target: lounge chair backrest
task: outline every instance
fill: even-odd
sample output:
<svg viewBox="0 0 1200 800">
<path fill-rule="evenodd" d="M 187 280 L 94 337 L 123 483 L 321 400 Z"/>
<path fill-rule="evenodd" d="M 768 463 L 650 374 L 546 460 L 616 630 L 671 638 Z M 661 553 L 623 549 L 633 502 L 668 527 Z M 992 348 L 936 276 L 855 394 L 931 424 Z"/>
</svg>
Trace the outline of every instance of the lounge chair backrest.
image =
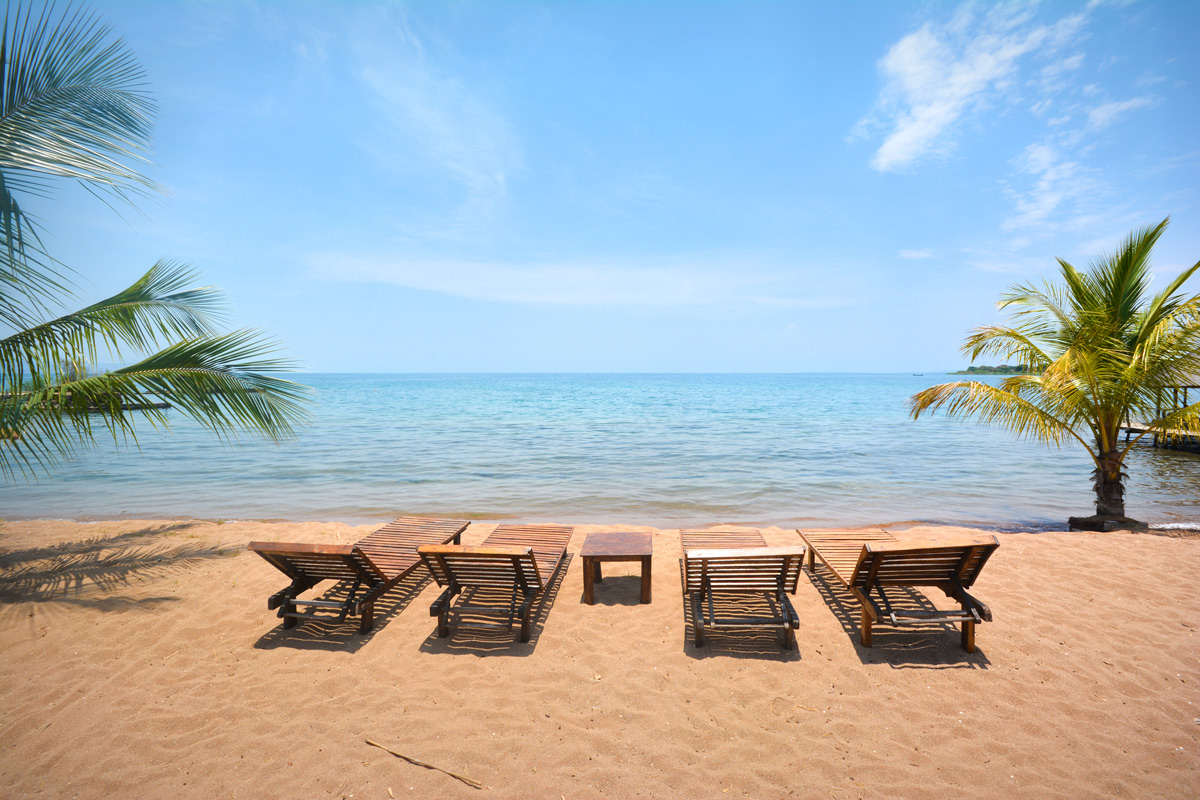
<svg viewBox="0 0 1200 800">
<path fill-rule="evenodd" d="M 805 552 L 803 547 L 757 547 L 749 548 L 692 549 L 684 551 L 685 593 L 702 591 L 706 579 L 713 592 L 771 592 L 781 588 L 795 592 Z"/>
<path fill-rule="evenodd" d="M 260 555 L 294 580 L 307 579 L 314 583 L 327 579 L 339 580 L 352 579 L 363 579 L 370 583 L 386 580 L 385 576 L 357 546 L 267 542 L 250 542 L 248 549 Z"/>
<path fill-rule="evenodd" d="M 707 549 L 746 548 L 765 547 L 766 543 L 760 532 L 756 529 L 726 530 L 704 529 L 700 530 L 692 529 L 683 529 L 681 533 L 681 545 L 684 550 Z"/>
<path fill-rule="evenodd" d="M 527 546 L 482 546 L 429 545 L 420 547 L 418 551 L 440 586 L 449 586 L 453 584 L 470 586 L 511 588 L 516 584 L 522 584 L 540 592 L 544 588 L 543 577 L 539 571 L 532 548 Z"/>
<path fill-rule="evenodd" d="M 969 588 L 975 581 L 987 560 L 1000 544 L 995 536 L 977 536 L 948 540 L 877 542 L 865 542 L 849 585 L 866 592 L 877 583 L 882 586 L 948 586 L 957 580 L 963 588 Z"/>
</svg>

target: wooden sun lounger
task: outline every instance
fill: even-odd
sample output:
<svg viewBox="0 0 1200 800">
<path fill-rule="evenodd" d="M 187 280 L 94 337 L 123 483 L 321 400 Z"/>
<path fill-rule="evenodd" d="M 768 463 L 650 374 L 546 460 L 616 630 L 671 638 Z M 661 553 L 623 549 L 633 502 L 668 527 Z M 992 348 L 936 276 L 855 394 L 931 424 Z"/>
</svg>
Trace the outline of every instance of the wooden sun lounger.
<svg viewBox="0 0 1200 800">
<path fill-rule="evenodd" d="M 366 633 L 373 627 L 374 603 L 413 571 L 421 562 L 416 550 L 420 545 L 458 542 L 469 523 L 457 520 L 414 518 L 401 517 L 389 523 L 353 545 L 334 545 L 251 541 L 247 549 L 258 554 L 292 579 L 292 584 L 268 598 L 268 609 L 278 609 L 284 628 L 294 627 L 300 619 L 334 619 L 340 623 L 349 615 L 361 616 L 359 632 Z M 327 579 L 353 581 L 348 598 L 342 602 L 331 600 L 298 600 L 298 595 Z M 298 606 L 339 612 L 336 616 L 298 611 Z"/>
<path fill-rule="evenodd" d="M 962 622 L 961 644 L 968 653 L 975 653 L 975 624 L 992 620 L 991 609 L 965 591 L 974 583 L 987 560 L 1000 544 L 994 535 L 961 536 L 933 539 L 899 539 L 882 530 L 798 532 L 809 548 L 808 562 L 810 573 L 814 566 L 814 556 L 820 559 L 861 604 L 861 643 L 867 647 L 871 646 L 872 625 L 877 623 L 898 626 L 928 622 Z M 936 587 L 961 604 L 961 611 L 904 611 L 894 609 L 884 591 L 885 586 Z"/>
<path fill-rule="evenodd" d="M 438 636 L 449 636 L 449 613 L 453 598 L 465 589 L 510 589 L 511 597 L 508 607 L 485 609 L 508 612 L 508 626 L 510 630 L 515 616 L 521 619 L 520 642 L 529 642 L 533 602 L 549 585 L 564 558 L 574 528 L 555 525 L 500 525 L 478 546 L 444 545 L 428 545 L 417 548 L 420 556 L 428 566 L 435 579 L 445 590 L 430 607 L 430 616 L 438 616 Z"/>
<path fill-rule="evenodd" d="M 796 591 L 805 552 L 804 547 L 768 547 L 759 531 L 741 531 L 683 530 L 680 537 L 683 550 L 683 592 L 691 602 L 695 645 L 699 647 L 705 644 L 705 628 L 728 628 L 741 627 L 778 629 L 784 650 L 795 646 L 795 630 L 799 625 L 798 617 L 787 595 Z M 771 614 L 766 617 L 727 614 L 719 617 L 715 609 L 717 602 L 744 599 L 748 597 L 764 599 Z"/>
</svg>

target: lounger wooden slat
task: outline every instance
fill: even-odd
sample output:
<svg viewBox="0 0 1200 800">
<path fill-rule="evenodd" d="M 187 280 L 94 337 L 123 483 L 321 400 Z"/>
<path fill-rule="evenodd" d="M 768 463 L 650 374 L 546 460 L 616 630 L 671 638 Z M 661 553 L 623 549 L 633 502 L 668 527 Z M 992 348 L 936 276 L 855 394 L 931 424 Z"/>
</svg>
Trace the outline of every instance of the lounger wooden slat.
<svg viewBox="0 0 1200 800">
<path fill-rule="evenodd" d="M 975 624 L 993 619 L 990 609 L 967 592 L 999 543 L 994 535 L 959 536 L 929 539 L 899 539 L 883 530 L 856 530 L 852 531 L 797 531 L 809 548 L 808 564 L 811 572 L 816 557 L 820 559 L 861 604 L 861 643 L 870 648 L 873 624 L 887 623 L 896 626 L 929 621 L 958 622 L 962 624 L 961 643 L 968 652 L 975 652 Z M 884 591 L 888 587 L 934 587 L 960 603 L 959 611 L 926 611 L 896 610 Z"/>
<path fill-rule="evenodd" d="M 331 545 L 251 541 L 248 547 L 292 579 L 292 584 L 268 598 L 268 609 L 278 609 L 284 628 L 291 628 L 301 619 L 328 619 L 332 617 L 299 611 L 297 606 L 340 611 L 334 619 L 341 622 L 348 616 L 360 616 L 360 633 L 371 630 L 375 602 L 411 573 L 421 563 L 416 549 L 423 544 L 457 542 L 469 523 L 457 520 L 414 518 L 398 518 L 353 545 Z M 325 580 L 353 581 L 346 601 L 300 600 L 297 596 Z"/>
<path fill-rule="evenodd" d="M 691 601 L 695 646 L 705 645 L 705 628 L 769 628 L 779 631 L 784 649 L 793 648 L 799 620 L 786 593 L 795 592 L 804 557 L 804 547 L 768 547 L 758 530 L 742 531 L 683 530 L 680 537 L 684 553 L 682 569 L 684 595 Z M 765 616 L 757 616 L 744 611 L 726 611 L 730 601 L 756 600 L 764 604 L 769 613 Z"/>
<path fill-rule="evenodd" d="M 444 545 L 439 546 L 429 545 L 418 548 L 419 554 L 429 568 L 435 579 L 445 590 L 431 606 L 430 615 L 438 617 L 438 636 L 449 636 L 449 613 L 453 598 L 465 589 L 511 589 L 511 599 L 508 609 L 508 625 L 510 629 L 515 616 L 521 620 L 520 642 L 529 641 L 533 603 L 549 585 L 564 559 L 573 530 L 570 526 L 546 525 L 500 525 L 478 546 Z"/>
</svg>

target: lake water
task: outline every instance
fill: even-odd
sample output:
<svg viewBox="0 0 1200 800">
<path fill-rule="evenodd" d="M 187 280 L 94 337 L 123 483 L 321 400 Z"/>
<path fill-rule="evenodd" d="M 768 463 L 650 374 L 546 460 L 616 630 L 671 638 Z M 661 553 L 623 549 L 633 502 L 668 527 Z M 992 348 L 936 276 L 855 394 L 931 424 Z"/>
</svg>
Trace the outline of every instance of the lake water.
<svg viewBox="0 0 1200 800">
<path fill-rule="evenodd" d="M 98 447 L 51 477 L 4 485 L 0 513 L 3 518 L 236 518 L 375 522 L 402 514 L 465 516 L 486 520 L 629 523 L 671 527 L 732 523 L 787 526 L 882 523 L 908 520 L 975 524 L 1000 528 L 1062 528 L 1068 515 L 1092 513 L 1091 461 L 1080 447 L 1055 449 L 1017 439 L 1005 431 L 936 416 L 912 421 L 906 410 L 910 394 L 953 377 L 941 375 L 311 375 L 297 378 L 316 389 L 312 424 L 294 441 L 279 445 L 253 440 L 227 445 L 175 413 L 172 434 L 143 431 L 139 448 Z M 1200 455 L 1136 445 L 1128 461 L 1127 512 L 1155 524 L 1200 525 Z"/>
</svg>

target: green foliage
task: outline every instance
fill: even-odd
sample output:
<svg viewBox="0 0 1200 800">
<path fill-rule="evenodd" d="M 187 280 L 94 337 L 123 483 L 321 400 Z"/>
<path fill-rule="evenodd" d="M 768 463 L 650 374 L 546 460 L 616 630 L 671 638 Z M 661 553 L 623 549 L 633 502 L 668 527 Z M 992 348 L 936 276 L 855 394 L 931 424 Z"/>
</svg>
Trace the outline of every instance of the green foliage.
<svg viewBox="0 0 1200 800">
<path fill-rule="evenodd" d="M 51 6 L 36 15 L 20 4 L 6 10 L 0 45 L 0 281 L 0 409 L 0 471 L 7 479 L 48 469 L 92 443 L 102 431 L 117 441 L 136 440 L 135 422 L 140 419 L 156 427 L 167 427 L 169 417 L 146 399 L 163 399 L 222 436 L 248 430 L 278 440 L 288 438 L 305 418 L 306 388 L 262 373 L 293 369 L 293 362 L 276 356 L 277 345 L 253 329 L 221 334 L 222 298 L 213 287 L 189 288 L 197 276 L 185 265 L 161 260 L 128 289 L 83 309 L 62 313 L 71 296 L 71 270 L 46 252 L 37 222 L 26 210 L 21 198 L 46 196 L 59 179 L 75 180 L 99 198 L 129 203 L 160 188 L 139 171 L 150 145 L 155 105 L 142 88 L 146 78 L 135 58 L 95 17 L 75 9 L 56 17 Z M 94 368 L 102 354 L 122 361 L 127 353 L 139 357 L 136 363 L 99 375 Z"/>
<path fill-rule="evenodd" d="M 1002 364 L 997 366 L 969 366 L 966 370 L 956 371 L 948 374 L 992 375 L 1008 375 L 1025 374 L 1029 371 L 1020 365 L 1012 365 Z"/>
<path fill-rule="evenodd" d="M 1087 448 L 1096 464 L 1098 497 L 1103 483 L 1121 482 L 1123 461 L 1135 439 L 1122 447 L 1118 437 L 1125 419 L 1146 421 L 1151 433 L 1200 428 L 1200 402 L 1162 414 L 1158 410 L 1165 392 L 1200 372 L 1200 295 L 1184 295 L 1183 286 L 1200 267 L 1200 262 L 1183 271 L 1159 292 L 1151 295 L 1150 254 L 1169 221 L 1132 233 L 1115 253 L 1098 259 L 1082 272 L 1059 258 L 1061 283 L 1013 286 L 998 305 L 1011 313 L 1012 326 L 985 326 L 971 331 L 961 350 L 972 359 L 990 355 L 1022 366 L 1030 373 L 1011 377 L 994 386 L 968 380 L 928 388 L 909 399 L 913 417 L 935 409 L 1004 426 L 1021 435 L 1057 444 L 1074 439 Z"/>
</svg>

